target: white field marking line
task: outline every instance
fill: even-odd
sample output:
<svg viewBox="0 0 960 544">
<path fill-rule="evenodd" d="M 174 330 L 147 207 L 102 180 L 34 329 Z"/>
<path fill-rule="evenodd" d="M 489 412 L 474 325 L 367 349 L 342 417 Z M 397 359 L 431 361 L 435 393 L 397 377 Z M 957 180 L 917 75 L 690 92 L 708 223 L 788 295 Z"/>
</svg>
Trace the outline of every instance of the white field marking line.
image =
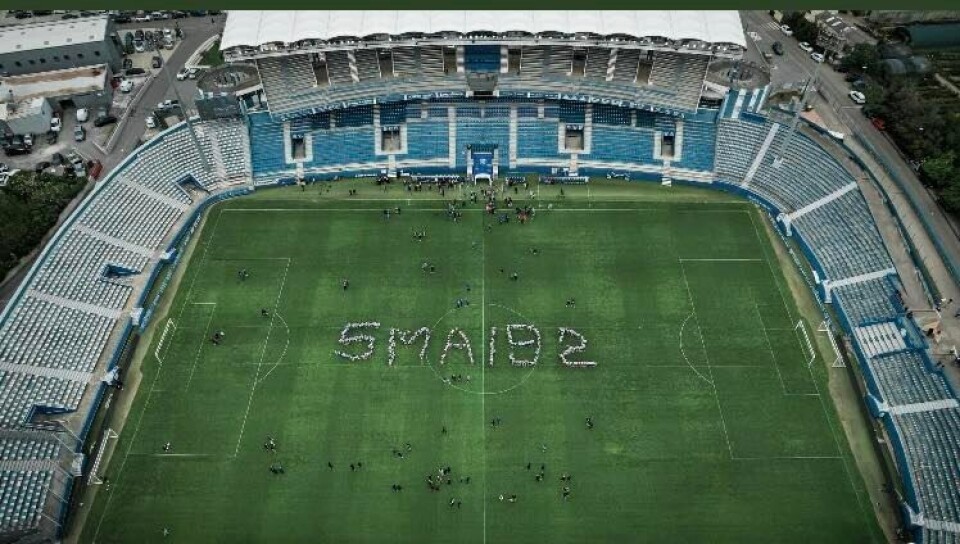
<svg viewBox="0 0 960 544">
<path fill-rule="evenodd" d="M 256 389 L 260 372 L 265 354 L 273 328 L 274 321 L 277 315 L 277 311 L 286 281 L 291 259 L 288 258 L 283 274 L 280 286 L 271 315 L 270 323 L 260 355 L 259 361 L 252 385 L 251 386 L 247 404 L 239 433 L 234 455 L 235 459 L 238 455 L 239 451 L 253 399 Z"/>
<path fill-rule="evenodd" d="M 382 213 L 382 209 L 366 208 L 333 208 L 319 207 L 309 208 L 299 207 L 297 208 L 233 208 L 223 209 L 221 213 L 292 213 L 315 212 L 375 212 Z M 550 209 L 550 213 L 561 212 L 630 212 L 643 211 L 647 212 L 664 211 L 665 207 L 638 207 L 604 208 L 589 207 L 585 208 L 557 208 Z M 697 210 L 696 213 L 749 213 L 744 210 L 734 209 L 709 209 L 705 210 Z M 408 208 L 405 213 L 426 212 L 434 213 L 444 211 L 444 208 Z M 485 210 L 477 208 L 463 208 L 463 212 L 485 213 Z M 731 205 L 738 204 L 742 205 L 742 202 L 727 202 Z M 223 259 L 227 260 L 256 260 L 254 259 Z M 721 204 L 725 202 L 711 202 L 708 204 Z M 694 201 L 689 204 L 699 204 Z"/>
<path fill-rule="evenodd" d="M 212 320 L 215 313 L 216 305 L 214 304 L 206 325 L 204 329 L 197 347 L 194 360 L 191 366 L 191 369 L 184 391 L 188 392 L 197 366 L 200 359 L 200 355 L 205 344 Z"/>
<path fill-rule="evenodd" d="M 786 396 L 819 396 L 819 393 L 792 393 L 787 391 L 779 366 L 776 356 L 776 354 L 769 339 L 768 330 L 775 330 L 773 329 L 767 329 L 765 325 L 757 302 L 754 300 L 753 302 L 757 312 L 758 317 L 760 321 L 766 343 L 773 359 L 773 362 L 780 380 L 783 393 Z M 802 347 L 798 342 L 798 347 L 802 348 Z"/>
<path fill-rule="evenodd" d="M 209 238 L 206 242 L 200 261 L 199 266 L 191 282 L 186 294 L 185 301 L 189 302 L 194 290 L 197 281 L 204 267 L 210 248 L 213 244 L 218 228 L 220 220 L 223 214 L 223 208 L 220 208 L 215 221 Z M 184 304 L 181 308 L 178 318 L 182 318 L 184 312 L 186 308 L 187 304 Z M 203 233 L 197 233 L 198 236 Z"/>
<path fill-rule="evenodd" d="M 759 457 L 741 457 L 733 458 L 734 461 L 757 461 L 780 460 L 833 460 L 842 459 L 842 457 L 836 455 L 830 456 L 827 455 L 821 456 L 812 455 L 814 456 L 781 456 Z"/>
<path fill-rule="evenodd" d="M 679 261 L 681 270 L 681 275 L 685 285 L 694 318 L 696 320 L 698 332 L 705 359 L 713 386 L 714 395 L 721 421 L 721 424 L 724 436 L 728 449 L 728 454 L 731 459 L 735 458 L 725 422 L 725 418 L 722 409 L 717 388 L 715 384 L 715 380 L 709 358 L 702 331 L 700 327 L 699 320 L 696 316 L 696 308 L 689 283 L 685 273 L 685 269 L 682 261 Z"/>
<path fill-rule="evenodd" d="M 679 329 L 678 339 L 680 352 L 687 365 L 697 376 L 705 381 L 710 385 L 715 387 L 714 383 L 695 368 L 686 355 L 683 348 L 683 330 L 690 318 L 694 316 L 694 312 L 691 312 L 683 321 Z M 683 367 L 683 365 L 673 365 L 679 367 Z"/>
<path fill-rule="evenodd" d="M 482 356 L 480 361 L 481 373 L 481 436 L 484 436 L 486 429 L 485 402 L 486 395 L 485 384 L 485 367 L 487 363 L 485 351 L 486 346 L 485 335 L 486 330 L 485 321 L 485 311 L 486 307 L 485 298 L 485 238 L 483 230 L 483 222 L 481 218 L 481 338 L 481 352 Z M 486 461 L 486 448 L 487 444 L 484 441 L 482 458 L 483 462 L 483 480 L 482 487 L 483 515 L 482 519 L 483 527 L 483 544 L 486 544 L 487 536 L 487 523 L 486 519 L 487 515 L 487 497 L 486 474 L 487 468 Z"/>
<path fill-rule="evenodd" d="M 758 305 L 755 299 L 751 300 L 755 309 L 757 317 L 760 323 L 760 327 L 763 332 L 763 336 L 772 360 L 777 375 L 781 385 L 781 390 L 783 395 L 789 395 L 778 364 L 776 354 L 773 348 L 766 330 L 764 321 Z"/>
<path fill-rule="evenodd" d="M 191 305 L 215 305 L 218 303 L 214 302 L 189 302 L 186 304 Z"/>
<path fill-rule="evenodd" d="M 762 252 L 764 255 L 766 263 L 779 293 L 788 317 L 791 322 L 794 318 L 791 313 L 790 306 L 787 302 L 787 300 L 773 267 L 768 251 L 768 247 L 760 233 L 759 229 L 754 218 L 754 214 L 750 213 L 749 217 Z M 775 241 L 771 241 L 771 243 L 780 243 Z"/>
<path fill-rule="evenodd" d="M 759 262 L 763 260 L 759 258 L 680 258 L 679 260 L 682 262 Z"/>
<path fill-rule="evenodd" d="M 832 436 L 842 465 L 848 477 L 852 492 L 856 498 L 859 507 L 863 516 L 867 519 L 873 519 L 873 514 L 865 509 L 862 499 L 858 490 L 852 473 L 848 465 L 848 461 L 843 454 L 843 450 L 837 432 L 829 415 L 824 398 L 820 390 L 819 385 L 813 371 L 813 365 L 807 365 L 807 369 L 816 390 L 816 396 L 819 398 L 822 412 Z M 786 312 L 790 316 L 790 310 L 783 292 L 779 287 L 779 283 L 775 281 L 781 294 L 781 298 Z M 777 280 L 773 269 L 768 258 L 768 267 L 775 280 Z M 760 237 L 759 232 L 757 232 L 758 239 Z M 756 226 L 754 222 L 755 230 L 756 232 Z"/>
<path fill-rule="evenodd" d="M 232 459 L 232 457 L 227 455 L 217 454 L 191 453 L 155 453 L 141 452 L 139 453 L 135 452 L 130 454 L 130 455 L 142 457 L 161 457 L 184 458 L 203 458 L 220 457 L 224 459 Z"/>
<path fill-rule="evenodd" d="M 163 360 L 160 356 L 160 351 L 158 348 L 154 353 L 158 366 L 156 374 L 152 382 L 142 409 L 139 415 L 126 451 L 117 470 L 116 476 L 113 489 L 110 491 L 94 533 L 93 540 L 95 543 L 98 536 L 105 518 L 110 509 L 110 505 L 119 487 L 126 463 L 136 442 L 142 422 L 151 402 L 163 365 Z M 171 317 L 168 324 L 172 319 Z"/>
<path fill-rule="evenodd" d="M 269 375 L 278 367 L 285 356 L 290 344 L 290 329 L 284 318 L 278 312 L 276 315 L 281 321 L 287 332 L 287 340 L 282 352 L 272 367 L 265 373 L 263 377 L 259 378 L 255 384 L 255 387 L 264 382 Z"/>
</svg>

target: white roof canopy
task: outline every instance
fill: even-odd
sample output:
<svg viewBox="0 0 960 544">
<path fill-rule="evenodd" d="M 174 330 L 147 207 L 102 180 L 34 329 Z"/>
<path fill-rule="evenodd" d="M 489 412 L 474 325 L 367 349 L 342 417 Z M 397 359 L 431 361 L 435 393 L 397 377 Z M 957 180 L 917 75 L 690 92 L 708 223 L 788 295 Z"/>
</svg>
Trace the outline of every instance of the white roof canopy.
<svg viewBox="0 0 960 544">
<path fill-rule="evenodd" d="M 327 41 L 338 38 L 359 38 L 384 34 L 396 36 L 410 33 L 431 34 L 450 32 L 461 34 L 487 32 L 497 34 L 516 32 L 535 34 L 554 32 L 566 34 L 626 35 L 637 38 L 662 37 L 673 40 L 698 40 L 709 43 L 728 43 L 747 47 L 739 13 L 735 11 L 456 11 L 229 11 L 220 49 L 242 46 L 257 47 L 271 43 L 293 43 L 305 40 Z"/>
</svg>

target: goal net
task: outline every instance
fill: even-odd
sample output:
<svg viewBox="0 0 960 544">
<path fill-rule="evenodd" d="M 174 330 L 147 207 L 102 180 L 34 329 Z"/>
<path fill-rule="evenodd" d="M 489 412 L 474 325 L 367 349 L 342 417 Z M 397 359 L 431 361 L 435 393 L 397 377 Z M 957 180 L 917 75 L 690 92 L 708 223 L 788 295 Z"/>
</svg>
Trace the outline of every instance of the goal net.
<svg viewBox="0 0 960 544">
<path fill-rule="evenodd" d="M 803 346 L 807 351 L 808 360 L 807 361 L 807 366 L 812 365 L 816 358 L 816 353 L 802 320 L 798 320 L 794 328 L 795 333 Z"/>
<path fill-rule="evenodd" d="M 108 427 L 104 432 L 99 444 L 97 452 L 90 470 L 87 476 L 87 481 L 89 485 L 100 485 L 104 483 L 100 475 L 100 466 L 106 451 L 111 440 L 116 440 L 120 435 Z"/>
</svg>

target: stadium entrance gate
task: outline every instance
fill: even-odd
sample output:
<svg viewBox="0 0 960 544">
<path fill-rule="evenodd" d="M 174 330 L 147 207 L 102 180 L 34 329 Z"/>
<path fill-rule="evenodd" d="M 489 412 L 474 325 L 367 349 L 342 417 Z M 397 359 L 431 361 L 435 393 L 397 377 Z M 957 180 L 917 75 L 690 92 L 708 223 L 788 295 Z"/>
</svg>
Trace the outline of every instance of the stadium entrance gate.
<svg viewBox="0 0 960 544">
<path fill-rule="evenodd" d="M 494 178 L 494 170 L 493 166 L 494 160 L 494 151 L 488 149 L 480 150 L 476 149 L 481 146 L 473 145 L 472 148 L 471 158 L 472 174 L 475 181 L 479 181 L 483 180 L 489 182 Z"/>
</svg>

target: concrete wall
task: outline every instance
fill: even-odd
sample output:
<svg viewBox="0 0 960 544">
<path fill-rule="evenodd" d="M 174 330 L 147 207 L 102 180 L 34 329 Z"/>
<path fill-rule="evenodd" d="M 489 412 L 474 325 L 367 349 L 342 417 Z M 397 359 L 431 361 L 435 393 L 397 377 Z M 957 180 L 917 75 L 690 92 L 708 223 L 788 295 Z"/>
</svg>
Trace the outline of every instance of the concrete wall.
<svg viewBox="0 0 960 544">
<path fill-rule="evenodd" d="M 94 42 L 27 51 L 19 51 L 7 53 L 0 55 L 0 74 L 17 75 L 27 74 L 101 64 L 108 64 L 114 73 L 118 73 L 122 67 L 122 54 L 117 44 L 111 37 L 101 42 Z"/>
</svg>

